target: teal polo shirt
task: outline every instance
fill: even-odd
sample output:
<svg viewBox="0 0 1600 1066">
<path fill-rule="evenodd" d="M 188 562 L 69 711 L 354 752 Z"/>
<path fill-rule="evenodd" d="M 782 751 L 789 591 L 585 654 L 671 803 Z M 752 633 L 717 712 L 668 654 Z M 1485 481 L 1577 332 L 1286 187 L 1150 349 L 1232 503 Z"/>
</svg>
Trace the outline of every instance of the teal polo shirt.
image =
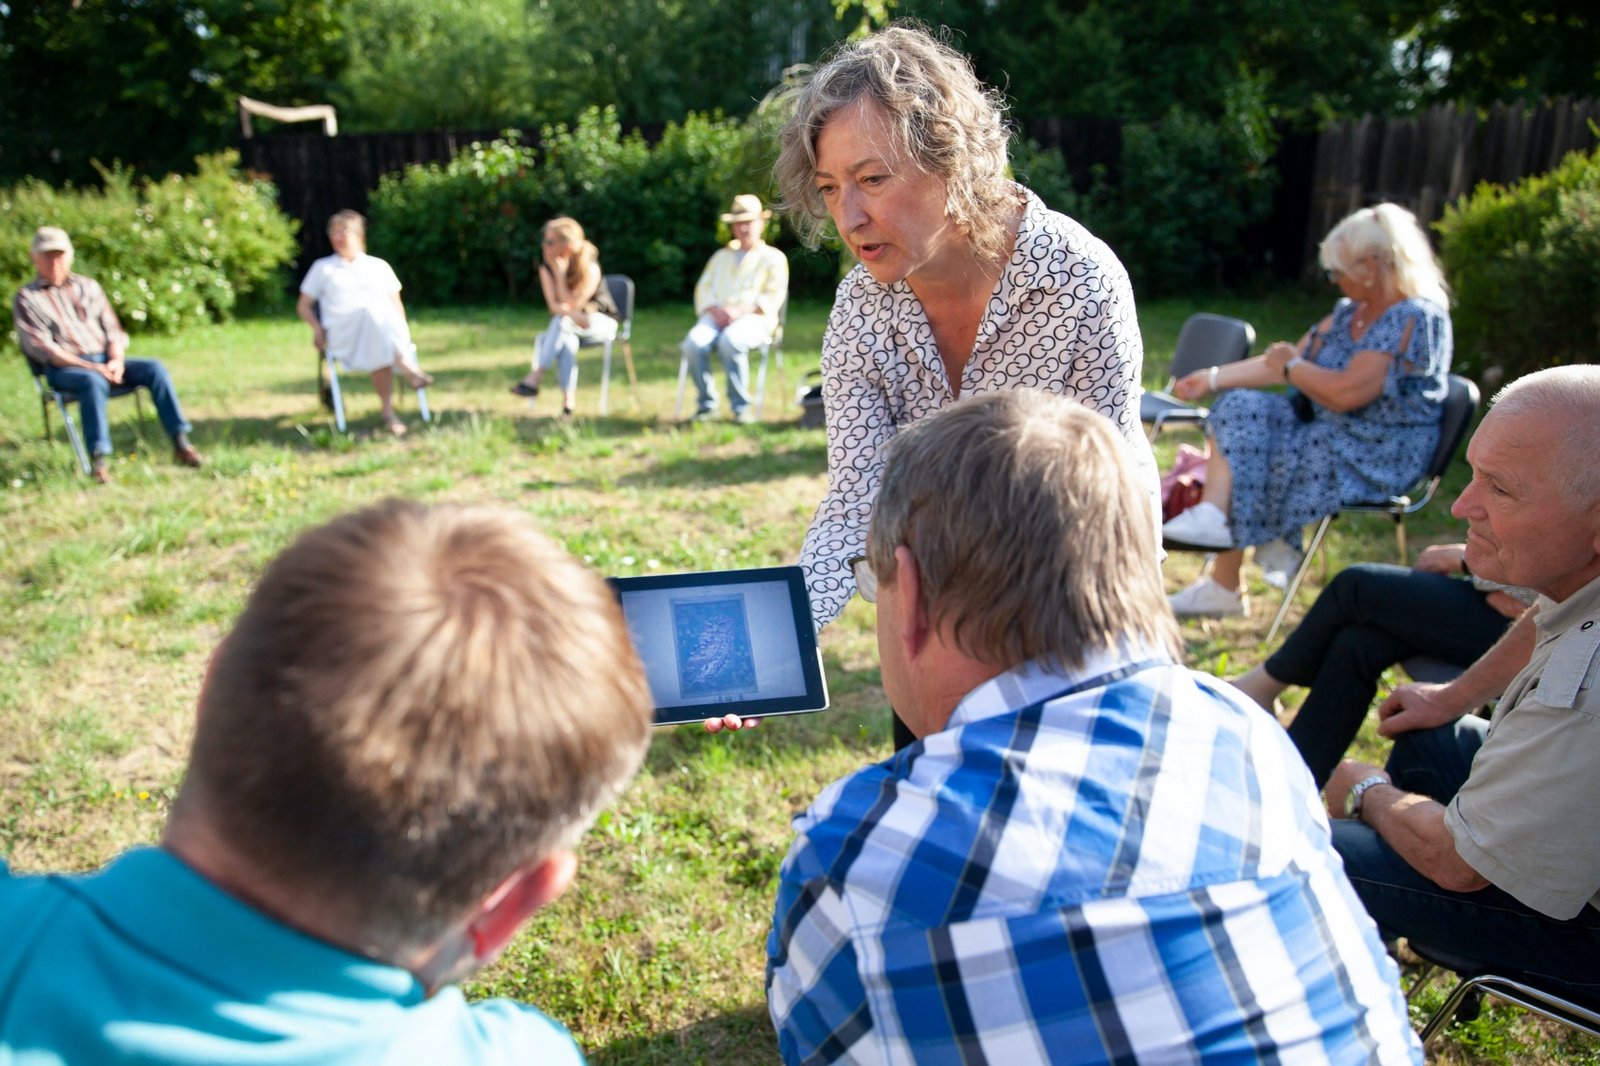
<svg viewBox="0 0 1600 1066">
<path fill-rule="evenodd" d="M 454 986 L 429 997 L 411 973 L 345 952 L 273 920 L 223 892 L 164 850 L 137 848 L 95 873 L 78 876 L 13 876 L 0 861 L 0 1066 L 107 1063 L 281 1066 L 285 1064 L 537 1064 L 576 1066 L 585 1060 L 567 1030 L 537 1010 L 502 999 L 469 1005 Z"/>
</svg>

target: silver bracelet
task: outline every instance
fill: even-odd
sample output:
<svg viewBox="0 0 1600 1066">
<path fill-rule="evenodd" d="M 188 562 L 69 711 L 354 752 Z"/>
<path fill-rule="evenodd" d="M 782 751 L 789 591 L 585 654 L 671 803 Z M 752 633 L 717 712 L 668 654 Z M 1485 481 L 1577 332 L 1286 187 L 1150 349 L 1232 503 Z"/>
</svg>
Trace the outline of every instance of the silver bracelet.
<svg viewBox="0 0 1600 1066">
<path fill-rule="evenodd" d="M 1218 366 L 1214 365 L 1208 369 L 1207 377 L 1208 385 L 1208 391 L 1215 392 L 1218 386 Z"/>
</svg>

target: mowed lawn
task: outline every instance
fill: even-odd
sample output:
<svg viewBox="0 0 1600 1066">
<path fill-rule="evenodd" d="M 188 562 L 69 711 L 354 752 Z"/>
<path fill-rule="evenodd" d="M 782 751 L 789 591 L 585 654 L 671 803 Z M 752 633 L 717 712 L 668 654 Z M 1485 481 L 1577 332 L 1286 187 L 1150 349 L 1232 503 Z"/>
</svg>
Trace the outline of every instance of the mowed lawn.
<svg viewBox="0 0 1600 1066">
<path fill-rule="evenodd" d="M 422 364 L 439 378 L 430 393 L 435 423 L 421 426 L 409 394 L 401 406 L 413 432 L 398 441 L 383 433 L 366 379 L 345 377 L 352 432 L 341 436 L 315 401 L 313 355 L 304 325 L 285 314 L 135 342 L 134 353 L 167 361 L 210 464 L 200 473 L 177 467 L 146 403 L 142 425 L 130 400 L 113 401 L 114 484 L 99 488 L 77 473 L 64 441 L 41 441 L 38 400 L 13 347 L 0 394 L 0 851 L 17 871 L 93 868 L 126 846 L 154 841 L 180 779 L 203 665 L 265 562 L 305 526 L 382 497 L 496 503 L 525 510 L 571 551 L 607 575 L 792 563 L 825 484 L 824 432 L 797 427 L 796 389 L 816 367 L 827 304 L 811 301 L 791 308 L 783 374 L 771 370 L 761 425 L 680 424 L 673 418 L 679 338 L 691 321 L 685 307 L 643 309 L 633 332 L 639 387 L 630 390 L 618 351 L 607 417 L 597 415 L 600 350 L 583 351 L 578 418 L 552 418 L 560 400 L 548 390 L 535 407 L 509 394 L 544 318 L 523 307 L 414 311 Z M 468 993 L 528 999 L 571 1026 L 596 1063 L 774 1063 L 761 980 L 774 879 L 788 840 L 788 821 L 831 780 L 890 753 L 889 720 L 875 664 L 871 607 L 856 600 L 821 640 L 834 707 L 824 714 L 772 720 L 753 733 L 711 738 L 693 727 L 658 732 L 644 773 L 586 839 L 577 887 L 534 921 L 503 959 L 471 984 Z M 1290 290 L 1256 298 L 1143 305 L 1147 384 L 1160 384 L 1181 322 L 1196 309 L 1237 314 L 1255 323 L 1259 343 L 1296 336 L 1328 306 L 1327 294 Z M 1600 1062 L 1596 1049 L 1497 1008 L 1447 1042 L 1444 1062 Z M 1277 596 L 1258 584 L 1252 618 L 1186 624 L 1192 664 L 1231 675 L 1258 661 Z M 1342 564 L 1395 557 L 1388 521 L 1341 519 L 1301 604 Z M 1411 522 L 1412 549 L 1455 536 L 1447 496 Z M 1166 564 L 1171 589 L 1192 578 L 1200 558 L 1175 556 Z M 1181 434 L 1161 442 L 1164 463 Z"/>
</svg>

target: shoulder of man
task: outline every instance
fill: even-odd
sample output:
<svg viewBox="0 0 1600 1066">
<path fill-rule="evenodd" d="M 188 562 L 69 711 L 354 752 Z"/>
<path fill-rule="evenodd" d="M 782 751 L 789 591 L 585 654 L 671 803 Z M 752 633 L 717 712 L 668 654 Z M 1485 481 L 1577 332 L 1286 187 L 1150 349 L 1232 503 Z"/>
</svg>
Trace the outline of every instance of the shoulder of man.
<svg viewBox="0 0 1600 1066">
<path fill-rule="evenodd" d="M 1600 602 L 1596 602 L 1587 614 L 1556 638 L 1537 680 L 1537 686 L 1525 695 L 1548 707 L 1578 709 L 1590 714 L 1600 714 L 1600 702 L 1590 697 L 1597 662 L 1600 658 Z"/>
<path fill-rule="evenodd" d="M 441 991 L 423 1007 L 431 1017 L 426 1021 L 418 1020 L 422 1028 L 402 1037 L 410 1051 L 405 1061 L 437 1061 L 472 1066 L 520 1066 L 524 1063 L 538 1063 L 542 1066 L 582 1066 L 586 1060 L 571 1032 L 540 1009 L 506 999 L 490 999 L 468 1005 L 458 987 Z"/>
</svg>

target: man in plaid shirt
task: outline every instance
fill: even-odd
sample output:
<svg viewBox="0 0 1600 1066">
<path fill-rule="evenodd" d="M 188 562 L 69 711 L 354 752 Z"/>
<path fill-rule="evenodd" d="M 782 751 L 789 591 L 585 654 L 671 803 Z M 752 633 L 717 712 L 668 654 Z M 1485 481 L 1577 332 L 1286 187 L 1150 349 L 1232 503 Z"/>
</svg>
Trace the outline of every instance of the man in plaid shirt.
<svg viewBox="0 0 1600 1066">
<path fill-rule="evenodd" d="M 894 443 L 856 579 L 865 598 L 876 599 L 883 688 L 918 740 L 892 758 L 834 783 L 795 823 L 797 837 L 783 866 L 768 956 L 768 1006 L 786 1063 L 1004 1064 L 1165 1061 L 1421 1062 L 1393 965 L 1343 873 L 1310 775 L 1279 724 L 1239 692 L 1178 665 L 1178 631 L 1163 593 L 1147 506 L 1126 447 L 1105 419 L 1067 400 L 1021 390 L 975 396 L 900 432 Z"/>
</svg>

